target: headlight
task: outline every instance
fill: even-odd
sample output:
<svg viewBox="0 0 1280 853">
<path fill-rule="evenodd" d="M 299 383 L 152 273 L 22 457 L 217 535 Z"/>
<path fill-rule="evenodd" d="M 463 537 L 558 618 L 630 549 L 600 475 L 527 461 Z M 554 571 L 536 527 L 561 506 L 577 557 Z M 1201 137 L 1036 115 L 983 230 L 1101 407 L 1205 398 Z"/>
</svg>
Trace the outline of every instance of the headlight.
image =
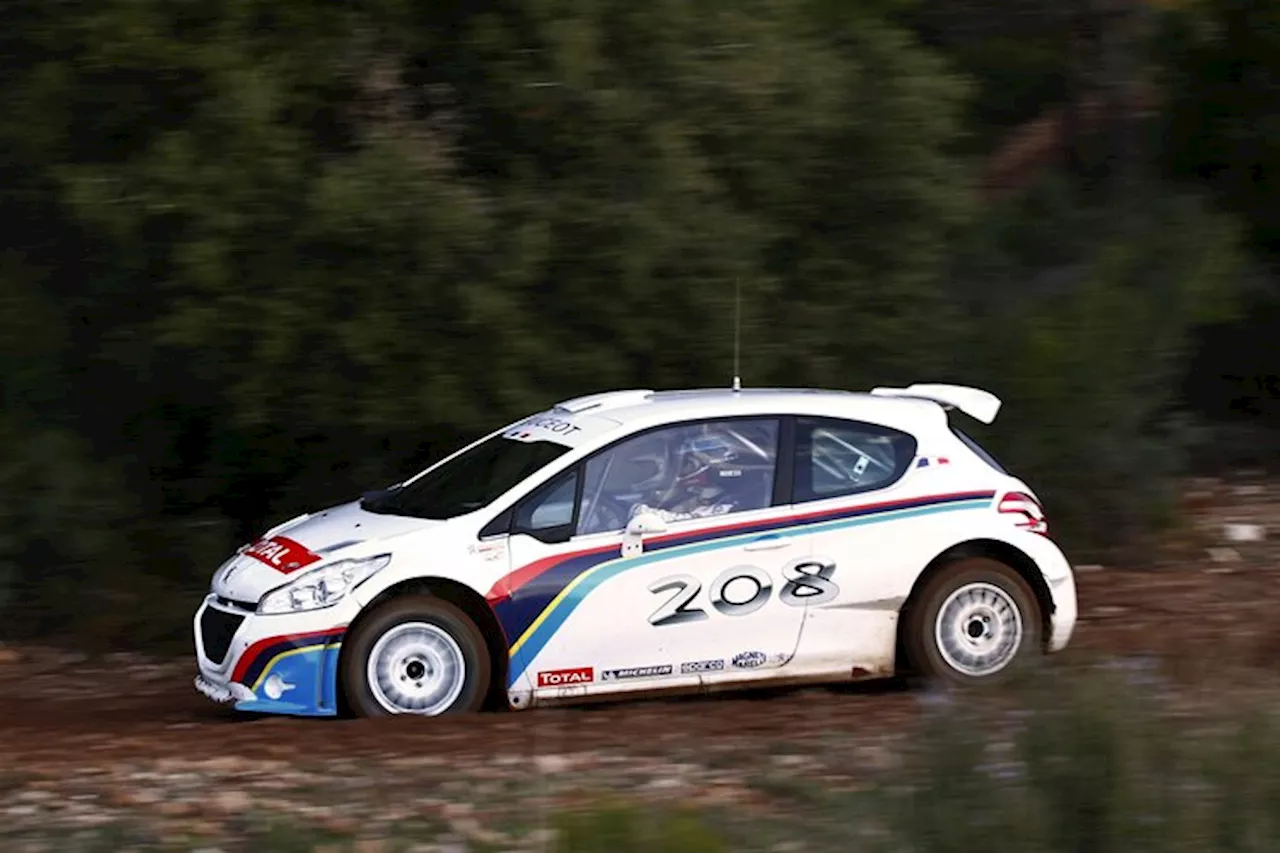
<svg viewBox="0 0 1280 853">
<path fill-rule="evenodd" d="M 344 598 L 349 591 L 389 563 L 391 554 L 385 554 L 368 558 L 343 560 L 307 572 L 290 582 L 269 592 L 260 600 L 257 610 L 258 614 L 274 614 L 298 612 L 320 609 L 334 605 Z"/>
</svg>

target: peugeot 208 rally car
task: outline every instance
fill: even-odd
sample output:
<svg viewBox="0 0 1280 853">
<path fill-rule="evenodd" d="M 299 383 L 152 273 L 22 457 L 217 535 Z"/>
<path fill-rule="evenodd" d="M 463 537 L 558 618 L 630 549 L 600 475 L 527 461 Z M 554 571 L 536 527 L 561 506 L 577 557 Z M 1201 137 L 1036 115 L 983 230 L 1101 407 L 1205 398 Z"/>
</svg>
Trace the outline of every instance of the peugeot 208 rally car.
<svg viewBox="0 0 1280 853">
<path fill-rule="evenodd" d="M 989 424 L 1001 402 L 986 391 L 951 385 L 915 385 L 860 392 L 801 390 L 617 391 L 570 400 L 487 435 L 413 477 L 362 499 L 292 519 L 243 547 L 218 569 L 194 619 L 199 691 L 246 711 L 309 715 L 437 714 L 476 709 L 490 696 L 517 710 L 548 703 L 666 691 L 719 690 L 771 683 L 839 682 L 887 676 L 905 669 L 923 677 L 963 683 L 998 680 L 1026 658 L 1065 647 L 1077 616 L 1072 568 L 1049 536 L 1039 499 L 950 421 L 953 409 Z"/>
</svg>

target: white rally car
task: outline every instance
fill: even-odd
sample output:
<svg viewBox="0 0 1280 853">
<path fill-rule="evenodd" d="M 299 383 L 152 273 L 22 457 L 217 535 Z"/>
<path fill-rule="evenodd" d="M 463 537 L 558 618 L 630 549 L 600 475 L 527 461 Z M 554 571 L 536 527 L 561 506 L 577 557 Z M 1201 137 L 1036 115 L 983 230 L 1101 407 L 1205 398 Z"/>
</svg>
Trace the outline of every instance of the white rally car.
<svg viewBox="0 0 1280 853">
<path fill-rule="evenodd" d="M 991 423 L 1001 402 L 985 390 L 937 384 L 854 392 L 802 390 L 617 391 L 570 400 L 484 437 L 404 482 L 352 502 L 296 518 L 265 533 L 219 568 L 194 620 L 199 691 L 242 710 L 301 715 L 431 714 L 478 709 L 490 698 L 513 709 L 626 694 L 728 689 L 766 684 L 833 683 L 888 676 L 901 671 L 963 684 L 1000 678 L 1015 661 L 1066 646 L 1078 615 L 1073 569 L 1052 540 L 1035 494 L 950 422 L 950 409 Z"/>
</svg>

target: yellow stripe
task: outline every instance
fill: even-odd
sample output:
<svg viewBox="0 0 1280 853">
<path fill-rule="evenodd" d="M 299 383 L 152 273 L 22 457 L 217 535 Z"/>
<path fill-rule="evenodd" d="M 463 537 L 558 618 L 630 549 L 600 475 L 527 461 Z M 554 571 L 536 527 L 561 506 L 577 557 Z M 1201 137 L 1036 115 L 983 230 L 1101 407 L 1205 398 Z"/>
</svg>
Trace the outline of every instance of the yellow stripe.
<svg viewBox="0 0 1280 853">
<path fill-rule="evenodd" d="M 550 602 L 510 649 L 510 655 L 514 656 L 524 644 L 570 592 L 597 572 L 615 563 L 638 559 L 634 556 L 616 558 L 597 565 L 577 577 Z M 711 541 L 724 545 L 731 545 L 737 540 L 745 540 L 760 534 L 754 532 L 731 534 L 720 539 L 708 540 L 701 542 L 688 543 L 666 549 L 662 552 L 664 558 L 678 557 L 690 551 L 696 552 Z M 646 556 L 654 552 L 646 552 L 641 556 Z"/>
<path fill-rule="evenodd" d="M 550 602 L 510 649 L 510 655 L 514 656 L 524 644 L 557 607 L 562 600 L 579 585 L 584 582 L 595 573 L 602 570 L 616 562 L 635 560 L 635 556 L 617 558 L 598 564 L 577 577 Z M 677 557 L 689 551 L 695 551 L 708 542 L 704 541 L 684 544 L 663 550 L 664 558 Z M 708 540 L 727 545 L 732 544 L 734 540 L 746 539 L 759 534 L 752 532 L 748 533 L 731 534 L 722 539 Z"/>
<path fill-rule="evenodd" d="M 735 544 L 762 535 L 777 534 L 781 535 L 800 527 L 811 527 L 815 533 L 838 528 L 841 523 L 859 523 L 868 518 L 875 522 L 895 520 L 904 517 L 911 517 L 923 509 L 932 509 L 935 505 L 927 505 L 917 507 L 903 507 L 879 512 L 864 516 L 852 516 L 809 525 L 799 522 L 768 531 L 748 531 L 672 547 L 661 552 L 664 560 L 690 553 L 699 553 L 712 543 L 724 547 L 731 547 Z M 575 588 L 593 575 L 617 562 L 623 562 L 639 559 L 632 556 L 616 558 L 597 565 L 577 577 L 551 601 L 511 647 L 509 655 L 513 658 L 547 618 L 556 610 L 558 606 Z M 972 501 L 988 502 L 992 498 L 976 497 L 951 504 L 936 504 L 943 511 L 956 508 L 969 508 L 965 505 Z M 640 556 L 646 556 L 655 552 L 646 552 Z"/>
<path fill-rule="evenodd" d="M 549 603 L 511 648 L 510 655 L 514 656 L 522 646 L 533 634 L 537 629 L 556 608 L 559 603 L 574 589 L 594 573 L 619 560 L 610 560 L 593 567 L 577 577 Z"/>
<path fill-rule="evenodd" d="M 268 674 L 277 663 L 287 657 L 306 652 L 325 648 L 327 644 L 318 644 L 300 647 L 282 652 L 274 656 L 264 668 L 255 682 L 251 689 L 256 692 Z M 341 643 L 336 643 L 331 646 L 335 648 L 340 647 Z"/>
</svg>

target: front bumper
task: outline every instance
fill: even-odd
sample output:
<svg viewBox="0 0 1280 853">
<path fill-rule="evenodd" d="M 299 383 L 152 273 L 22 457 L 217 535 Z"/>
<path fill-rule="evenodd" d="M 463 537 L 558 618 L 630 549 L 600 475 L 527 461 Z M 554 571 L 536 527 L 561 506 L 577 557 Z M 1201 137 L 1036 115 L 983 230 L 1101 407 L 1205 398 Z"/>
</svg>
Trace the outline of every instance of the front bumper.
<svg viewBox="0 0 1280 853">
<path fill-rule="evenodd" d="M 360 605 L 349 598 L 330 608 L 295 614 L 259 615 L 211 594 L 201 603 L 192 622 L 199 674 L 195 680 L 196 689 L 214 701 L 234 704 L 235 710 L 304 716 L 334 716 L 337 712 L 337 669 L 342 640 Z"/>
</svg>

